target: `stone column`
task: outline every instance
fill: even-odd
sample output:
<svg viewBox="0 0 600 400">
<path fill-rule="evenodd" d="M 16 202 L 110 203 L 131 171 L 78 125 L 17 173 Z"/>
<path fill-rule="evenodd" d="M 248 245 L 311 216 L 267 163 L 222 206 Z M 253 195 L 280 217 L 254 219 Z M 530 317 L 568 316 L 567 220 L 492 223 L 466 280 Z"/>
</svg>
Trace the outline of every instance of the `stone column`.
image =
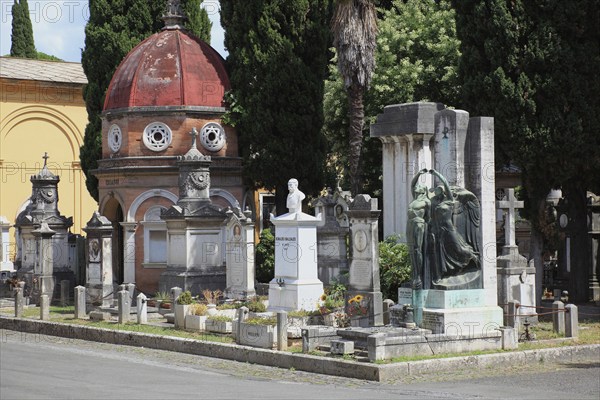
<svg viewBox="0 0 600 400">
<path fill-rule="evenodd" d="M 14 294 L 14 305 L 15 317 L 20 318 L 22 317 L 23 313 L 24 303 L 23 292 L 23 288 L 19 286 L 15 289 Z"/>
<path fill-rule="evenodd" d="M 137 297 L 137 323 L 140 324 L 146 324 L 147 322 L 147 297 L 142 293 L 140 293 Z"/>
<path fill-rule="evenodd" d="M 129 320 L 131 309 L 131 305 L 130 301 L 129 292 L 125 290 L 122 290 L 117 293 L 118 299 L 118 324 L 126 324 Z"/>
<path fill-rule="evenodd" d="M 600 301 L 600 250 L 600 196 L 593 196 L 589 198 L 588 205 L 588 212 L 590 223 L 590 229 L 589 234 L 591 242 L 591 258 L 589 276 L 589 299 L 596 302 Z"/>
<path fill-rule="evenodd" d="M 368 326 L 383 326 L 383 303 L 382 294 L 380 290 L 379 261 L 378 219 L 380 214 L 377 199 L 372 199 L 369 195 L 359 194 L 351 204 L 348 213 L 350 219 L 351 233 L 352 257 L 350 265 L 350 277 L 348 295 L 348 299 L 354 298 L 358 295 L 363 296 L 363 302 L 368 304 Z M 350 313 L 349 304 L 346 312 Z"/>
<path fill-rule="evenodd" d="M 552 307 L 553 315 L 552 313 L 553 323 L 553 331 L 559 334 L 565 334 L 565 310 L 563 302 L 557 300 L 553 302 Z"/>
<path fill-rule="evenodd" d="M 86 288 L 82 286 L 77 286 L 75 289 L 75 319 L 83 319 L 87 316 L 86 307 Z"/>
<path fill-rule="evenodd" d="M 565 307 L 565 336 L 569 337 L 578 338 L 578 309 L 576 305 L 572 304 L 567 304 Z"/>
<path fill-rule="evenodd" d="M 407 219 L 406 211 L 411 200 L 410 182 L 417 171 L 423 168 L 433 169 L 433 159 L 430 145 L 432 136 L 435 132 L 435 113 L 445 108 L 441 103 L 419 102 L 385 106 L 382 114 L 378 114 L 376 123 L 372 124 L 370 128 L 370 136 L 379 138 L 383 144 L 383 207 L 385 215 L 384 222 L 384 237 L 390 236 L 395 233 L 405 237 Z"/>
<path fill-rule="evenodd" d="M 49 320 L 50 318 L 50 314 L 49 309 L 50 305 L 49 298 L 47 295 L 41 295 L 40 298 L 40 319 L 43 320 Z"/>
<path fill-rule="evenodd" d="M 124 282 L 129 283 L 136 283 L 135 270 L 135 231 L 137 226 L 137 222 L 121 222 L 120 225 L 122 226 L 124 235 L 123 237 L 124 253 Z"/>
<path fill-rule="evenodd" d="M 113 228 L 111 223 L 106 217 L 102 216 L 97 212 L 95 212 L 84 230 L 87 234 L 86 257 L 87 262 L 86 275 L 86 287 L 92 302 L 103 307 L 112 307 L 114 295 L 113 297 L 112 238 Z"/>
<path fill-rule="evenodd" d="M 53 297 L 54 289 L 53 263 L 54 259 L 53 254 L 53 245 L 52 236 L 56 233 L 50 229 L 47 223 L 42 222 L 39 228 L 32 231 L 32 233 L 36 239 L 36 244 L 38 257 L 36 257 L 36 263 L 34 267 L 34 276 L 38 279 L 40 291 L 40 295 L 47 295 L 51 301 Z"/>
</svg>

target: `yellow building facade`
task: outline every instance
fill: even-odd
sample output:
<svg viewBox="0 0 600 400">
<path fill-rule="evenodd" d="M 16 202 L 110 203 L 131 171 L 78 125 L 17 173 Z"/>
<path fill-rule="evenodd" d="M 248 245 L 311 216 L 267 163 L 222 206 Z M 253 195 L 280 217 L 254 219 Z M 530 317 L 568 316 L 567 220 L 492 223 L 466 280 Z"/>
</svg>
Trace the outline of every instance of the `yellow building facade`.
<svg viewBox="0 0 600 400">
<path fill-rule="evenodd" d="M 97 208 L 97 204 L 87 191 L 85 184 L 85 176 L 81 169 L 79 155 L 87 122 L 87 113 L 82 93 L 83 87 L 87 82 L 80 63 L 31 60 L 6 57 L 0 57 L 0 216 L 4 216 L 12 226 L 16 217 L 28 204 L 32 188 L 30 177 L 40 171 L 44 164 L 43 155 L 48 152 L 48 166 L 52 173 L 60 177 L 58 188 L 59 201 L 58 207 L 62 215 L 73 218 L 72 233 L 81 234 L 84 226 Z M 10 227 L 9 258 L 15 258 L 14 228 Z"/>
</svg>

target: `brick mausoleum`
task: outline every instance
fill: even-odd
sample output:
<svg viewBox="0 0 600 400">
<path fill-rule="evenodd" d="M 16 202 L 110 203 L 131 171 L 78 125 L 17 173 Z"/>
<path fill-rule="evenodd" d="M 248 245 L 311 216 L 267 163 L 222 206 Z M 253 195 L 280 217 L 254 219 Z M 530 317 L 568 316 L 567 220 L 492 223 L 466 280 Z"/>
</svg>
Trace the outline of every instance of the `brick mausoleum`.
<svg viewBox="0 0 600 400">
<path fill-rule="evenodd" d="M 230 85 L 222 57 L 209 45 L 181 28 L 179 18 L 170 18 L 161 32 L 154 34 L 142 42 L 127 55 L 115 72 L 107 92 L 102 119 L 102 157 L 94 173 L 99 181 L 99 211 L 114 224 L 113 251 L 114 281 L 135 283 L 139 290 L 149 293 L 157 291 L 159 275 L 166 269 L 167 253 L 167 239 L 166 224 L 160 217 L 161 212 L 176 203 L 179 194 L 177 158 L 189 151 L 192 140 L 190 133 L 194 126 L 200 134 L 199 149 L 203 154 L 212 156 L 210 197 L 213 203 L 221 207 L 234 206 L 245 207 L 247 193 L 242 183 L 242 165 L 239 157 L 237 134 L 234 128 L 222 123 L 222 117 L 226 110 L 223 98 Z"/>
</svg>

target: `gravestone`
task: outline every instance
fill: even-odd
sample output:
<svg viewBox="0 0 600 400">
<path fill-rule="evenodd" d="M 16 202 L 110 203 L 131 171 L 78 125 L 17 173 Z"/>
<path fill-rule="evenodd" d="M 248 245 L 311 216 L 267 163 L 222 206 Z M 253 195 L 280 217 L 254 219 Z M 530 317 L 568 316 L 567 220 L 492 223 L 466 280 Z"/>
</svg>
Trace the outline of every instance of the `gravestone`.
<svg viewBox="0 0 600 400">
<path fill-rule="evenodd" d="M 295 311 L 299 310 L 314 311 L 323 292 L 323 283 L 318 279 L 317 258 L 317 245 L 316 228 L 321 216 L 314 217 L 302 212 L 302 202 L 304 195 L 298 188 L 296 179 L 290 179 L 288 186 L 290 192 L 287 199 L 288 213 L 277 217 L 271 215 L 271 221 L 275 227 L 275 265 L 274 278 L 269 284 L 269 311 Z"/>
<path fill-rule="evenodd" d="M 497 209 L 506 210 L 504 226 L 505 228 L 505 244 L 502 249 L 502 255 L 497 258 L 498 286 L 498 301 L 500 306 L 504 309 L 505 313 L 508 312 L 508 304 L 512 301 L 518 301 L 522 306 L 519 311 L 519 314 L 528 316 L 530 323 L 537 319 L 536 309 L 531 307 L 536 307 L 535 282 L 535 267 L 529 266 L 526 258 L 519 254 L 519 249 L 516 244 L 515 235 L 515 226 L 517 209 L 523 208 L 525 203 L 516 200 L 513 188 L 506 190 L 505 200 L 497 201 Z"/>
<path fill-rule="evenodd" d="M 317 228 L 318 278 L 326 285 L 332 284 L 348 273 L 348 261 L 346 241 L 347 241 L 349 232 L 349 222 L 346 213 L 348 209 L 349 194 L 343 192 L 338 187 L 334 193 L 330 188 L 327 195 L 318 198 L 314 205 L 316 215 L 322 215 L 322 219 Z"/>
<path fill-rule="evenodd" d="M 368 320 L 369 326 L 383 326 L 383 298 L 380 290 L 379 259 L 378 220 L 380 213 L 377 200 L 365 194 L 359 194 L 350 205 L 347 213 L 350 221 L 350 229 L 352 252 L 350 268 L 349 286 L 347 296 L 348 300 L 362 295 L 362 301 L 368 308 L 367 316 L 362 316 Z M 350 309 L 348 304 L 347 313 L 352 314 Z"/>
<path fill-rule="evenodd" d="M 191 132 L 192 142 L 190 150 L 184 155 L 178 157 L 179 179 L 179 198 L 176 205 L 172 206 L 161 215 L 167 226 L 167 269 L 159 277 L 159 291 L 165 291 L 174 286 L 181 287 L 184 291 L 188 290 L 193 294 L 197 294 L 206 289 L 214 290 L 218 289 L 223 290 L 226 286 L 226 269 L 222 245 L 225 241 L 223 235 L 223 226 L 228 218 L 225 212 L 210 201 L 210 173 L 211 157 L 203 155 L 197 148 L 196 139 L 198 131 L 194 127 Z"/>
<path fill-rule="evenodd" d="M 255 276 L 254 253 L 254 223 L 250 217 L 252 212 L 248 210 L 243 213 L 237 207 L 232 210 L 228 210 L 226 214 L 228 218 L 226 224 L 226 285 L 225 296 L 232 299 L 243 300 L 256 295 L 254 284 Z"/>
<path fill-rule="evenodd" d="M 112 307 L 114 298 L 113 293 L 113 272 L 112 241 L 113 229 L 112 224 L 106 217 L 102 216 L 96 211 L 83 230 L 87 233 L 86 258 L 86 287 L 91 303 L 96 306 L 107 307 Z"/>
</svg>

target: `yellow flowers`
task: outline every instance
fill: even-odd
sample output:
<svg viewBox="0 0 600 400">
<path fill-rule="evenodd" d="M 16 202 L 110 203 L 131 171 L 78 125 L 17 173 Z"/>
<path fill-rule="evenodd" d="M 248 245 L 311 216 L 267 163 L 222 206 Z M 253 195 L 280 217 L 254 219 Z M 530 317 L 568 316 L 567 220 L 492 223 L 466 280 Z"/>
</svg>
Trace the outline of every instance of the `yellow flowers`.
<svg viewBox="0 0 600 400">
<path fill-rule="evenodd" d="M 354 297 L 349 299 L 348 302 L 349 304 L 358 303 L 360 304 L 363 299 L 363 296 L 359 294 L 355 296 Z"/>
<path fill-rule="evenodd" d="M 320 300 L 323 301 L 325 301 L 327 299 L 327 295 L 324 293 L 320 296 Z"/>
</svg>

